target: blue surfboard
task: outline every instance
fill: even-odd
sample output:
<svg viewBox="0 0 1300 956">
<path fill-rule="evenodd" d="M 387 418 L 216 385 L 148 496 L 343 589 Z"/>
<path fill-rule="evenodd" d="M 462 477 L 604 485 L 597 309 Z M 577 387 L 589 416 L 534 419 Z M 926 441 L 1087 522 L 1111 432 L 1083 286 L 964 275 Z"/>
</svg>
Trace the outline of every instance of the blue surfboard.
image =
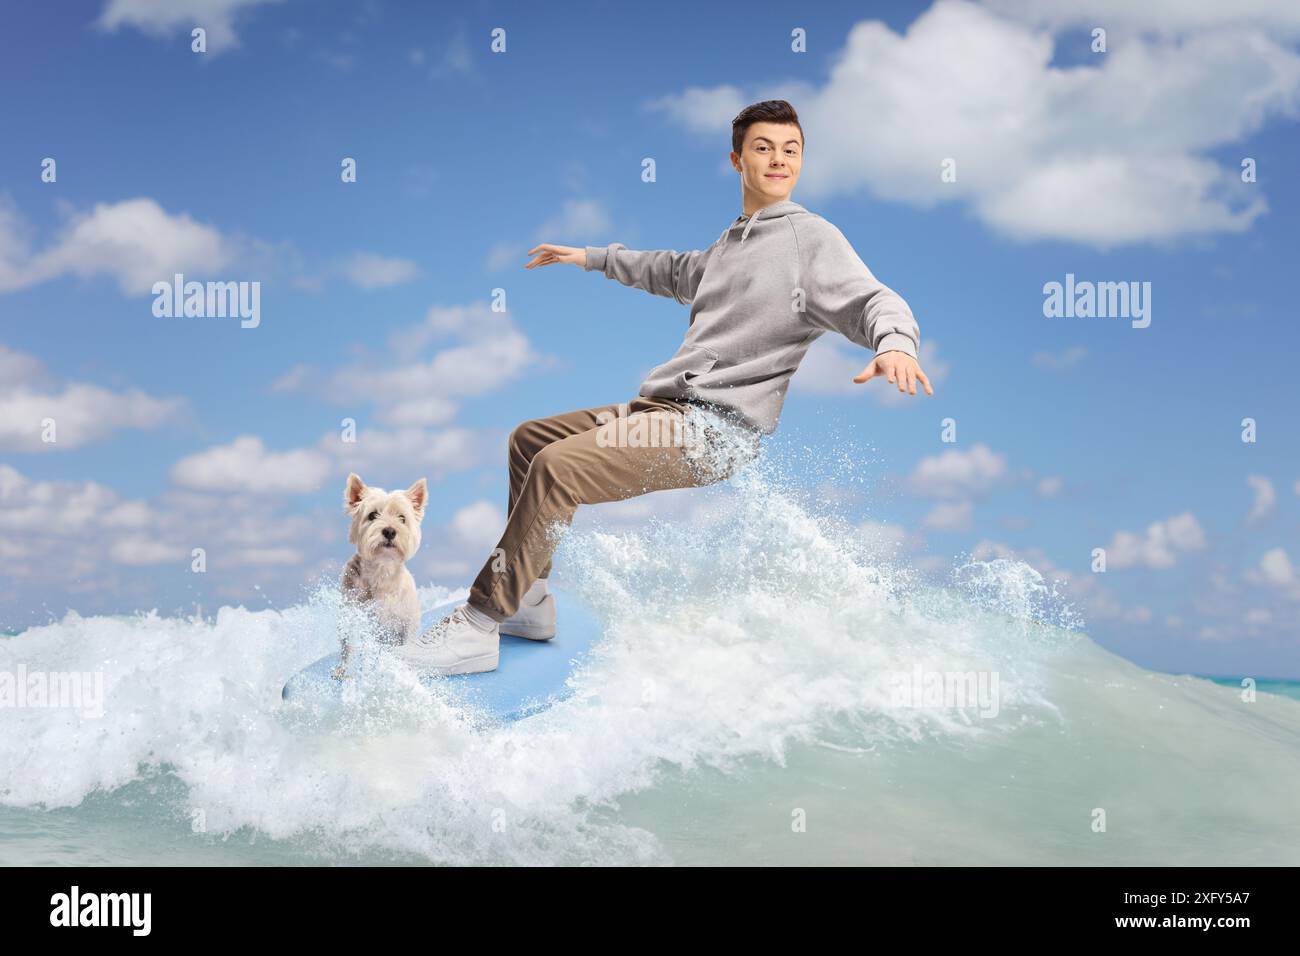
<svg viewBox="0 0 1300 956">
<path fill-rule="evenodd" d="M 549 641 L 537 641 L 505 635 L 501 637 L 499 664 L 495 671 L 473 674 L 444 676 L 420 675 L 421 683 L 448 691 L 456 701 L 502 721 L 515 721 L 534 715 L 572 694 L 566 679 L 582 664 L 603 632 L 600 621 L 590 610 L 564 592 L 549 589 L 557 604 L 557 635 Z M 328 704 L 342 699 L 343 683 L 330 675 L 339 661 L 338 651 L 318 660 L 289 679 L 282 691 L 283 700 L 313 704 Z M 448 615 L 463 599 L 436 606 L 422 614 L 422 631 Z"/>
</svg>

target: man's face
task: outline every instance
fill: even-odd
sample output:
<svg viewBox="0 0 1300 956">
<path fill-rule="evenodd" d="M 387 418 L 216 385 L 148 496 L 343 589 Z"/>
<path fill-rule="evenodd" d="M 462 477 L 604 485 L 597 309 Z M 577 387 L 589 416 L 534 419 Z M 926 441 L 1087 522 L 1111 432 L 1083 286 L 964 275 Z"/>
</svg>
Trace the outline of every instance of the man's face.
<svg viewBox="0 0 1300 956">
<path fill-rule="evenodd" d="M 742 154 L 731 153 L 732 166 L 741 173 L 746 192 L 760 197 L 764 205 L 788 199 L 798 179 L 802 160 L 803 144 L 799 129 L 794 125 L 759 122 L 750 126 L 746 133 Z"/>
</svg>

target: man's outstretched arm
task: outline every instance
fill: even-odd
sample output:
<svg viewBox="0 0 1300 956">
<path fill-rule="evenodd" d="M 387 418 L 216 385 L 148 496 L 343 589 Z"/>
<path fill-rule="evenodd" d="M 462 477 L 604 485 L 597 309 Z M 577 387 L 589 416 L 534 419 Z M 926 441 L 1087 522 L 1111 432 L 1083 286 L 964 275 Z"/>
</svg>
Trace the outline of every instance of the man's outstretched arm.
<svg viewBox="0 0 1300 956">
<path fill-rule="evenodd" d="M 862 383 L 882 375 L 901 391 L 915 394 L 919 382 L 927 394 L 933 395 L 933 390 L 918 361 L 920 330 L 908 304 L 901 296 L 875 278 L 848 241 L 831 223 L 821 220 L 811 229 L 801 230 L 799 237 L 802 246 L 805 317 L 813 326 L 839 332 L 851 341 L 878 354 L 853 381 Z"/>
<path fill-rule="evenodd" d="M 627 249 L 623 244 L 615 242 L 607 246 L 569 247 L 543 243 L 528 252 L 536 257 L 527 264 L 526 268 L 560 262 L 580 265 L 587 271 L 599 271 L 627 286 L 638 288 L 656 295 L 672 298 L 682 304 L 691 304 L 712 248 L 699 251 L 678 252 L 671 250 L 640 251 Z"/>
</svg>

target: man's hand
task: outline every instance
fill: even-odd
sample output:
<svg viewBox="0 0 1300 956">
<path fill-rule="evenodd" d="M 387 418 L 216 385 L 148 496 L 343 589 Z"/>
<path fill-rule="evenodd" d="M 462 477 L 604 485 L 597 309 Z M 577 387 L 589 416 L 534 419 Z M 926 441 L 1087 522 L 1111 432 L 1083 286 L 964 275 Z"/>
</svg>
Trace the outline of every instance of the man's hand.
<svg viewBox="0 0 1300 956">
<path fill-rule="evenodd" d="M 527 263 L 525 267 L 529 269 L 539 265 L 543 266 L 558 263 L 568 263 L 577 265 L 585 268 L 586 262 L 586 247 L 570 247 L 552 244 L 540 244 L 528 252 L 528 256 L 535 255 L 534 259 Z"/>
<path fill-rule="evenodd" d="M 895 350 L 878 354 L 868 366 L 851 381 L 859 384 L 864 383 L 874 377 L 884 375 L 889 383 L 897 383 L 899 392 L 909 392 L 913 395 L 917 394 L 916 384 L 919 380 L 928 396 L 934 394 L 928 379 L 916 360 L 904 352 Z"/>
</svg>

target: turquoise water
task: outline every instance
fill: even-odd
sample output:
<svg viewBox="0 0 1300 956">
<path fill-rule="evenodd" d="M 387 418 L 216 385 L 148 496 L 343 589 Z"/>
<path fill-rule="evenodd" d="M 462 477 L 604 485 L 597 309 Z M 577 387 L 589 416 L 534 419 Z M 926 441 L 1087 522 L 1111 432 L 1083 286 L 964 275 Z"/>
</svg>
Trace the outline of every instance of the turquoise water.
<svg viewBox="0 0 1300 956">
<path fill-rule="evenodd" d="M 563 544 L 558 573 L 607 623 L 598 655 L 573 681 L 575 696 L 532 719 L 504 727 L 482 722 L 399 669 L 327 726 L 297 722 L 279 704 L 283 679 L 331 648 L 336 607 L 328 590 L 276 611 L 224 608 L 210 619 L 68 616 L 0 641 L 0 670 L 99 671 L 105 683 L 102 715 L 39 707 L 0 709 L 0 862 L 11 864 L 585 863 L 892 864 L 1300 864 L 1300 685 L 1262 681 L 1252 702 L 1234 680 L 1151 673 L 1097 646 L 1059 596 L 1025 565 L 1001 560 L 956 568 L 947 587 L 926 586 L 896 557 L 861 544 L 855 532 L 758 480 L 741 480 L 689 520 L 653 522 L 637 534 L 574 533 Z M 996 694 L 976 701 L 905 700 L 901 691 L 916 674 L 997 676 Z M 432 605 L 448 593 L 431 587 L 421 597 Z"/>
</svg>

